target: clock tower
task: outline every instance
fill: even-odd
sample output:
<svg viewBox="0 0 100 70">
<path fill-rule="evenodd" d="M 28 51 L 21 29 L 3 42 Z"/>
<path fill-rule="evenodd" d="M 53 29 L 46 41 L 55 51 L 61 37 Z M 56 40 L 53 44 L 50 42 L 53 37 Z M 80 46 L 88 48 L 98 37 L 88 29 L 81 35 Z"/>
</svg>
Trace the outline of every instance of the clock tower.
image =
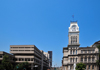
<svg viewBox="0 0 100 70">
<path fill-rule="evenodd" d="M 69 47 L 71 45 L 79 45 L 77 46 L 81 45 L 79 43 L 79 27 L 77 23 L 77 21 L 71 21 L 69 29 L 69 35 L 68 33 L 69 41 L 69 45 L 68 43 Z"/>
</svg>

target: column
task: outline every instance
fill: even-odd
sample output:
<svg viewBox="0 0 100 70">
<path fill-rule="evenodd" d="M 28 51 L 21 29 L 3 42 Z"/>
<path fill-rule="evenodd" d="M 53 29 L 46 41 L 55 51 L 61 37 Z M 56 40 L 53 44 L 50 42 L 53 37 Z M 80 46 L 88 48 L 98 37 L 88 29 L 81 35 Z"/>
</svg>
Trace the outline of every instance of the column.
<svg viewBox="0 0 100 70">
<path fill-rule="evenodd" d="M 70 70 L 70 65 L 68 65 L 68 70 Z"/>
<path fill-rule="evenodd" d="M 92 70 L 92 65 L 90 65 L 90 70 Z"/>
<path fill-rule="evenodd" d="M 87 63 L 88 61 L 88 56 L 87 58 Z"/>
<path fill-rule="evenodd" d="M 72 53 L 73 55 L 73 51 L 72 49 Z"/>
</svg>

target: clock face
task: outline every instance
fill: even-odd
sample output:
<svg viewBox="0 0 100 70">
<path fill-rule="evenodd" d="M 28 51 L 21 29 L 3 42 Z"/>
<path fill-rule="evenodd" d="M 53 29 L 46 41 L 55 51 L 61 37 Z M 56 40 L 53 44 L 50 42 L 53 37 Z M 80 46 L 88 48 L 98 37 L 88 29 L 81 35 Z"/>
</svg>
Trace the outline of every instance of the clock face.
<svg viewBox="0 0 100 70">
<path fill-rule="evenodd" d="M 70 28 L 72 28 L 72 31 L 76 31 L 76 25 L 74 25 Z"/>
</svg>

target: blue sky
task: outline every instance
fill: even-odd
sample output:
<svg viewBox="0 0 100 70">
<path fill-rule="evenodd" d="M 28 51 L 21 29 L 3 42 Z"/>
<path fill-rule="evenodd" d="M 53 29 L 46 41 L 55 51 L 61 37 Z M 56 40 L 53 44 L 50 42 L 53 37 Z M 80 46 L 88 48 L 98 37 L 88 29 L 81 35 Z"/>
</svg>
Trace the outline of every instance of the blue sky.
<svg viewBox="0 0 100 70">
<path fill-rule="evenodd" d="M 74 20 L 77 20 L 78 22 L 80 33 L 80 47 L 84 47 L 92 45 L 95 42 L 99 40 L 100 40 L 100 0 L 0 0 L 0 51 L 4 51 L 9 52 L 10 50 L 10 45 L 35 45 L 41 50 L 45 51 L 45 52 L 49 51 L 53 51 L 53 67 L 54 65 L 59 66 L 61 66 L 61 62 L 63 55 L 63 51 L 62 53 L 63 47 L 67 47 L 68 41 L 68 28 L 70 25 L 70 21 L 73 20 L 72 16 L 74 13 Z"/>
</svg>

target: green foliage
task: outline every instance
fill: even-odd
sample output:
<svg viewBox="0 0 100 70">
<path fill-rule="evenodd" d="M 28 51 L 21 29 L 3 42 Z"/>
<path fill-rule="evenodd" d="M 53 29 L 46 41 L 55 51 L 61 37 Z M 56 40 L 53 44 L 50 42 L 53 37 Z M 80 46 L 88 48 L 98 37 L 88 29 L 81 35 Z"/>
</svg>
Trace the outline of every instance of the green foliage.
<svg viewBox="0 0 100 70">
<path fill-rule="evenodd" d="M 0 65 L 0 70 L 3 70 L 4 69 L 3 65 Z"/>
<path fill-rule="evenodd" d="M 75 69 L 78 70 L 85 70 L 86 66 L 84 63 L 79 63 L 77 64 Z"/>
<path fill-rule="evenodd" d="M 29 65 L 29 63 L 28 62 L 24 62 L 19 64 L 18 63 L 15 67 L 15 70 L 20 70 L 27 69 Z"/>
<path fill-rule="evenodd" d="M 1 63 L 3 65 L 0 65 L 0 70 L 4 69 L 9 70 L 13 70 L 13 66 L 10 62 L 9 57 L 8 55 L 4 55 L 3 58 L 3 59 Z"/>
</svg>

